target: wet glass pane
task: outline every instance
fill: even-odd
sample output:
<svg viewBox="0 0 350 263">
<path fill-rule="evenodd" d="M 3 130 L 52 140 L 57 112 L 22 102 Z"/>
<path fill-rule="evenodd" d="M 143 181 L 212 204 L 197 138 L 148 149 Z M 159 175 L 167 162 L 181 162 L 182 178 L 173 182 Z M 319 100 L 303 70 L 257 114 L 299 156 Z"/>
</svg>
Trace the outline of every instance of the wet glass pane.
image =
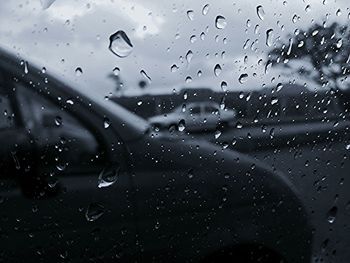
<svg viewBox="0 0 350 263">
<path fill-rule="evenodd" d="M 349 208 L 350 90 L 350 4 L 345 0 L 196 1 L 126 0 L 17 0 L 0 2 L 0 262 L 224 262 L 273 263 L 348 262 L 350 258 Z"/>
</svg>

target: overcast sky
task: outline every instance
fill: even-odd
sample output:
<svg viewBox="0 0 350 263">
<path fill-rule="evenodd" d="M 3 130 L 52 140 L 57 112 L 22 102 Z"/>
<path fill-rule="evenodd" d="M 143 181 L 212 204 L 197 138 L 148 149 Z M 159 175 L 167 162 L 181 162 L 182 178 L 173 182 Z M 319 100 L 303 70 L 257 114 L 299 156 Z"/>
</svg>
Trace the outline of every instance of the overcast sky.
<svg viewBox="0 0 350 263">
<path fill-rule="evenodd" d="M 260 89 L 264 84 L 268 86 L 295 79 L 300 83 L 305 83 L 296 76 L 289 77 L 283 76 L 284 71 L 272 70 L 266 74 L 264 70 L 267 52 L 272 48 L 266 45 L 266 30 L 273 29 L 271 45 L 275 45 L 297 29 L 305 29 L 314 23 L 333 22 L 349 23 L 350 2 L 346 0 L 284 0 L 236 1 L 224 0 L 202 1 L 100 0 L 90 1 L 68 0 L 14 0 L 0 2 L 0 46 L 22 56 L 29 61 L 41 67 L 46 67 L 48 73 L 53 71 L 64 79 L 73 81 L 78 88 L 104 96 L 114 89 L 114 84 L 107 76 L 116 67 L 120 68 L 120 75 L 124 82 L 126 94 L 139 94 L 138 82 L 143 79 L 149 82 L 146 93 L 170 92 L 174 89 L 178 90 L 185 86 L 204 87 L 220 90 L 222 81 L 226 81 L 228 90 L 239 90 Z M 133 46 L 131 54 L 123 58 L 118 57 L 108 49 L 110 35 L 120 30 L 125 31 Z M 225 27 L 220 29 L 216 27 L 215 20 L 218 15 L 225 17 Z M 263 20 L 258 17 L 257 8 L 260 4 L 264 8 Z M 214 68 L 217 63 L 223 69 L 217 77 L 214 73 Z M 240 74 L 249 74 L 243 84 L 238 81 Z M 82 76 L 76 76 L 75 70 L 79 66 L 83 72 Z M 191 50 L 193 55 L 190 61 L 186 61 L 186 54 Z M 144 70 L 152 80 L 147 80 L 139 71 Z M 179 69 L 172 72 L 171 67 L 175 64 Z M 207 4 L 207 13 L 203 14 L 202 9 Z M 260 28 L 256 33 L 256 24 Z"/>
</svg>

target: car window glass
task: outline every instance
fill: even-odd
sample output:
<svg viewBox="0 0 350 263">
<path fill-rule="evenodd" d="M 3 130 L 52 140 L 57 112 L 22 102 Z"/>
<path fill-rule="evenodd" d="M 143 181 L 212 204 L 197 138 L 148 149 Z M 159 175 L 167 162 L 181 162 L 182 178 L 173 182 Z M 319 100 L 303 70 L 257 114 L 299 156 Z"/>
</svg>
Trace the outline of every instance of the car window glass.
<svg viewBox="0 0 350 263">
<path fill-rule="evenodd" d="M 38 146 L 43 157 L 49 159 L 48 161 L 51 165 L 54 164 L 61 170 L 67 167 L 73 167 L 77 165 L 92 165 L 100 163 L 99 153 L 102 149 L 93 133 L 74 117 L 66 110 L 56 105 L 39 94 L 20 84 L 17 86 L 17 93 L 20 109 L 26 128 L 33 137 Z"/>
</svg>

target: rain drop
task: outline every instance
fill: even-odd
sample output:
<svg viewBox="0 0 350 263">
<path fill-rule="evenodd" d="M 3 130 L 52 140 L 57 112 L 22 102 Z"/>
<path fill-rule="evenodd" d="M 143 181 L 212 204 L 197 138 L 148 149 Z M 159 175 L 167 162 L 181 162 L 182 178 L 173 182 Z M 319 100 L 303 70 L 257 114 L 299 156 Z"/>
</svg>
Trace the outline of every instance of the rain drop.
<svg viewBox="0 0 350 263">
<path fill-rule="evenodd" d="M 187 16 L 191 21 L 194 20 L 194 11 L 192 10 L 188 10 L 187 12 Z"/>
<path fill-rule="evenodd" d="M 244 73 L 240 75 L 238 80 L 240 80 L 238 81 L 242 84 L 248 80 L 248 74 Z"/>
<path fill-rule="evenodd" d="M 214 68 L 214 73 L 217 78 L 220 74 L 222 70 L 221 66 L 218 64 L 216 64 Z"/>
<path fill-rule="evenodd" d="M 122 58 L 126 57 L 130 55 L 133 49 L 133 46 L 130 40 L 124 31 L 120 30 L 110 36 L 109 39 L 110 43 L 109 46 L 109 50 L 114 54 Z"/>
<path fill-rule="evenodd" d="M 269 70 L 272 66 L 272 61 L 270 60 L 268 61 L 267 62 L 265 66 L 265 73 L 266 75 L 269 71 Z"/>
<path fill-rule="evenodd" d="M 116 76 L 118 76 L 120 73 L 120 68 L 119 67 L 115 67 L 113 70 L 113 74 Z"/>
<path fill-rule="evenodd" d="M 104 213 L 104 208 L 101 204 L 95 203 L 91 203 L 88 207 L 85 213 L 85 217 L 87 221 L 92 222 L 96 220 L 101 217 Z"/>
<path fill-rule="evenodd" d="M 327 216 L 327 221 L 331 224 L 335 222 L 333 221 L 335 221 L 338 209 L 336 206 L 334 206 L 328 211 Z"/>
<path fill-rule="evenodd" d="M 256 11 L 258 16 L 260 20 L 264 20 L 265 13 L 263 8 L 260 4 L 258 7 L 257 5 Z"/>
<path fill-rule="evenodd" d="M 273 39 L 273 29 L 268 29 L 266 32 L 266 45 L 270 47 L 272 45 Z"/>
<path fill-rule="evenodd" d="M 178 124 L 178 129 L 180 132 L 184 131 L 186 127 L 185 126 L 185 120 L 183 119 L 181 119 Z"/>
<path fill-rule="evenodd" d="M 218 139 L 221 135 L 221 131 L 217 130 L 216 130 L 214 135 L 215 139 Z"/>
<path fill-rule="evenodd" d="M 103 122 L 104 126 L 105 129 L 109 128 L 110 124 L 111 124 L 109 119 L 106 117 L 105 117 Z"/>
<path fill-rule="evenodd" d="M 112 185 L 117 181 L 119 174 L 119 167 L 114 169 L 107 168 L 109 169 L 103 169 L 99 175 L 98 180 L 98 188 L 102 188 L 111 186 Z"/>
<path fill-rule="evenodd" d="M 197 40 L 197 39 L 196 35 L 192 35 L 190 38 L 190 42 L 193 43 Z"/>
<path fill-rule="evenodd" d="M 44 10 L 49 8 L 55 1 L 56 0 L 40 0 L 41 4 L 41 5 Z"/>
<path fill-rule="evenodd" d="M 226 27 L 227 23 L 225 17 L 224 17 L 220 15 L 218 15 L 215 20 L 215 24 L 216 28 L 220 29 L 224 29 Z"/>
<path fill-rule="evenodd" d="M 27 74 L 28 74 L 29 70 L 28 69 L 28 62 L 26 61 L 21 61 L 21 66 L 23 63 L 24 67 L 24 73 Z"/>
<path fill-rule="evenodd" d="M 57 126 L 61 126 L 63 121 L 62 122 L 62 118 L 60 116 L 56 116 L 55 119 L 55 125 Z"/>
<path fill-rule="evenodd" d="M 207 15 L 207 14 L 209 11 L 209 4 L 205 4 L 202 9 L 202 13 L 203 15 Z"/>
<path fill-rule="evenodd" d="M 75 74 L 77 77 L 81 76 L 83 72 L 81 68 L 79 67 L 78 66 L 75 70 Z"/>
<path fill-rule="evenodd" d="M 278 103 L 278 99 L 274 97 L 274 98 L 271 99 L 271 105 L 277 104 Z"/>
<path fill-rule="evenodd" d="M 171 67 L 171 71 L 172 73 L 177 71 L 179 68 L 176 64 L 173 64 Z"/>
<path fill-rule="evenodd" d="M 140 73 L 142 76 L 142 77 L 146 78 L 150 83 L 152 81 L 150 76 L 142 69 L 140 72 Z"/>
<path fill-rule="evenodd" d="M 188 64 L 190 63 L 193 56 L 193 52 L 190 50 L 189 50 L 186 55 L 186 59 Z"/>
<path fill-rule="evenodd" d="M 225 93 L 227 90 L 227 82 L 223 81 L 221 83 L 221 88 Z"/>
<path fill-rule="evenodd" d="M 307 12 L 311 11 L 311 6 L 309 5 L 308 4 L 305 8 L 306 13 Z"/>
<path fill-rule="evenodd" d="M 340 16 L 342 14 L 341 9 L 338 9 L 336 12 L 336 16 Z"/>
</svg>

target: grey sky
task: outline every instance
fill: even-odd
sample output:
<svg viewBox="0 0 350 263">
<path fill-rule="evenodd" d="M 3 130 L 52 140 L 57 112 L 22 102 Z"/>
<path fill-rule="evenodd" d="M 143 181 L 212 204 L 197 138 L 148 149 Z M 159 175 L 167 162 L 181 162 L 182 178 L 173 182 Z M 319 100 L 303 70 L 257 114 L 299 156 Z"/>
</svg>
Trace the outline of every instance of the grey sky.
<svg viewBox="0 0 350 263">
<path fill-rule="evenodd" d="M 264 64 L 269 48 L 266 44 L 266 30 L 273 29 L 273 46 L 298 28 L 306 28 L 314 23 L 322 23 L 329 13 L 327 23 L 334 21 L 349 23 L 348 17 L 350 4 L 347 0 L 338 1 L 332 0 L 292 0 L 229 1 L 225 0 L 201 1 L 160 1 L 140 0 L 136 1 L 118 0 L 102 0 L 88 1 L 56 0 L 46 9 L 48 0 L 2 1 L 0 5 L 0 46 L 20 55 L 42 67 L 46 67 L 49 72 L 55 72 L 64 79 L 71 80 L 80 88 L 104 96 L 114 89 L 113 82 L 106 77 L 116 67 L 120 67 L 120 74 L 125 84 L 125 94 L 138 94 L 137 82 L 143 78 L 139 71 L 144 70 L 152 79 L 146 92 L 167 92 L 186 86 L 204 86 L 219 90 L 221 81 L 228 82 L 228 90 L 260 89 L 263 84 L 275 86 L 279 82 L 294 80 L 290 77 L 284 77 L 283 72 L 276 70 L 264 74 Z M 108 50 L 109 36 L 119 30 L 126 32 L 134 46 L 131 56 L 120 58 Z M 226 26 L 223 30 L 215 28 L 215 17 L 222 14 L 226 19 Z M 258 18 L 256 11 L 257 5 L 262 5 L 265 13 L 263 21 Z M 222 68 L 221 74 L 216 78 L 213 68 L 218 63 Z M 243 73 L 248 73 L 248 80 L 242 84 L 237 79 Z M 80 66 L 84 73 L 78 78 L 73 70 Z M 190 49 L 193 53 L 191 62 L 187 63 L 185 56 Z M 205 15 L 201 14 L 204 4 L 209 4 L 209 12 Z M 175 63 L 180 69 L 172 73 L 170 68 Z M 187 15 L 188 10 L 193 10 L 193 21 Z M 191 35 L 196 35 L 196 41 L 192 44 L 190 40 Z M 192 79 L 191 84 L 184 81 L 189 75 Z M 257 23 L 260 28 L 258 32 L 254 33 Z M 336 15 L 337 9 L 341 9 L 341 15 Z M 296 81 L 302 83 L 306 80 L 299 80 L 295 75 Z M 199 70 L 203 72 L 200 77 L 196 74 Z M 203 31 L 205 35 L 202 41 L 200 36 Z M 243 47 L 248 40 L 248 49 Z M 248 57 L 247 62 L 243 61 L 244 56 Z M 294 14 L 298 17 L 293 21 Z M 263 63 L 257 63 L 261 58 Z"/>
</svg>

